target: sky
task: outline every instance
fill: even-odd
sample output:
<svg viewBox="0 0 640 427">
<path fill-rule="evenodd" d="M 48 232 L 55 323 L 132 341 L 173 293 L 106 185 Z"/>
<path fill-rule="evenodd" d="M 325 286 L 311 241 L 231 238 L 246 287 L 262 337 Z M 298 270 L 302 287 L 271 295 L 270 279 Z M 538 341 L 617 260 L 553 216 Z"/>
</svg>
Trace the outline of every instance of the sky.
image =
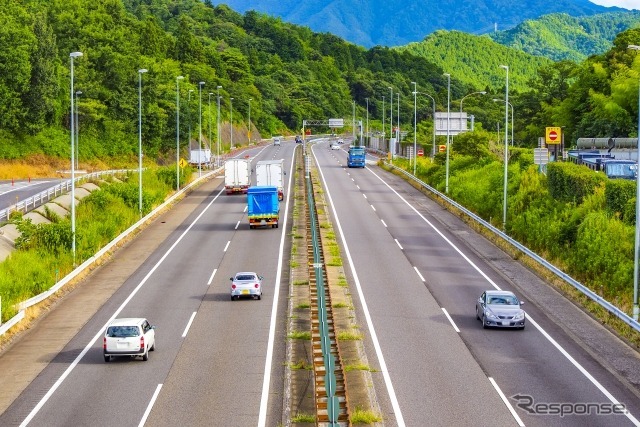
<svg viewBox="0 0 640 427">
<path fill-rule="evenodd" d="M 615 6 L 628 9 L 640 9 L 640 0 L 589 0 L 593 3 L 607 7 L 611 6 Z"/>
</svg>

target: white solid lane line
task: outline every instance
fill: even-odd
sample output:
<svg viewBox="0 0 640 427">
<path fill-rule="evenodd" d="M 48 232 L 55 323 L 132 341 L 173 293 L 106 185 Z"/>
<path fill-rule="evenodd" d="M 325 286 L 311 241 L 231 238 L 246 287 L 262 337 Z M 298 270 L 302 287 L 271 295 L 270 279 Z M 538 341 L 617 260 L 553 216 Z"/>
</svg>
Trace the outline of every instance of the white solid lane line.
<svg viewBox="0 0 640 427">
<path fill-rule="evenodd" d="M 147 419 L 158 396 L 163 385 L 164 384 L 158 384 L 158 385 L 152 397 L 142 418 L 138 426 L 139 427 L 143 427 L 145 424 Z"/>
<path fill-rule="evenodd" d="M 230 241 L 228 241 L 227 244 L 226 244 L 224 249 L 223 252 L 226 252 L 230 244 Z"/>
<path fill-rule="evenodd" d="M 473 268 L 489 282 L 495 289 L 500 290 L 500 287 L 492 280 L 449 239 L 402 196 L 378 175 L 369 168 L 366 169 L 380 180 L 386 186 L 394 193 L 411 209 L 425 222 L 452 248 Z M 528 319 L 557 350 L 563 355 L 594 385 L 608 398 L 611 403 L 615 404 L 619 404 L 618 400 L 607 390 L 583 367 L 539 325 L 527 314 Z M 640 422 L 625 408 L 625 414 L 636 426 L 640 426 Z"/>
<path fill-rule="evenodd" d="M 187 335 L 193 321 L 197 313 L 198 312 L 193 312 L 186 326 L 184 332 L 183 330 L 182 338 L 185 338 Z"/>
<path fill-rule="evenodd" d="M 508 400 L 493 378 L 491 377 L 487 377 L 509 410 L 516 421 L 520 427 L 525 427 L 525 425 L 520 418 L 513 407 Z"/>
<path fill-rule="evenodd" d="M 207 211 L 225 189 L 219 192 L 178 238 L 145 276 L 142 280 L 90 341 L 38 403 L 20 425 L 22 427 L 27 426 L 30 422 L 58 388 L 75 368 L 86 354 L 93 346 L 96 341 L 103 335 L 106 328 L 120 313 L 128 304 L 138 292 L 143 287 L 153 274 L 177 246 L 186 235 Z"/>
<path fill-rule="evenodd" d="M 368 307 L 350 251 L 349 246 L 346 240 L 342 229 L 340 220 L 336 210 L 322 170 L 319 166 L 318 158 L 315 158 L 316 165 L 323 182 L 327 197 L 336 222 L 336 226 L 340 235 L 351 272 L 352 272 L 354 283 L 358 293 L 359 298 L 362 304 L 362 308 L 370 335 L 376 354 L 391 403 L 396 421 L 397 427 L 405 427 L 405 424 L 402 413 L 391 379 L 381 347 L 369 312 Z M 315 153 L 312 148 L 312 152 L 315 157 Z"/>
</svg>

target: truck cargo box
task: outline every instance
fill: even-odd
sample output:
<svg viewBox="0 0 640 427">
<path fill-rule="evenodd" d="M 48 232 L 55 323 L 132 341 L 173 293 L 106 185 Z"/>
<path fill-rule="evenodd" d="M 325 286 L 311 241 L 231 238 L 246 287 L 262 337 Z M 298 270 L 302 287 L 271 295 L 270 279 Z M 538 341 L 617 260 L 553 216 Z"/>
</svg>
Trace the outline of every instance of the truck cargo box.
<svg viewBox="0 0 640 427">
<path fill-rule="evenodd" d="M 225 188 L 227 194 L 238 193 L 242 193 L 246 194 L 251 183 L 250 178 L 250 161 L 247 159 L 230 159 L 225 162 Z"/>
<path fill-rule="evenodd" d="M 283 178 L 284 172 L 283 167 L 284 159 L 278 160 L 268 160 L 258 161 L 256 164 L 256 186 L 274 186 L 278 188 L 278 196 L 279 200 L 283 200 L 284 195 L 283 190 Z"/>
<path fill-rule="evenodd" d="M 247 196 L 248 209 L 247 214 L 251 229 L 261 225 L 271 226 L 273 228 L 278 228 L 279 216 L 279 210 L 278 189 L 274 186 L 253 186 L 248 189 Z"/>
</svg>

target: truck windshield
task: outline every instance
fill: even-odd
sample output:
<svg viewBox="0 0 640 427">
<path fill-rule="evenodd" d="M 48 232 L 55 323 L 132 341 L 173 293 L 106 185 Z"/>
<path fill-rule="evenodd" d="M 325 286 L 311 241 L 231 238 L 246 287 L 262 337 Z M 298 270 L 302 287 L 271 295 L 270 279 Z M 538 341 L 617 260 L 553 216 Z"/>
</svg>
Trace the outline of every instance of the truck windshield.
<svg viewBox="0 0 640 427">
<path fill-rule="evenodd" d="M 364 147 L 351 147 L 350 149 L 350 153 L 352 154 L 359 155 L 363 155 L 364 153 Z"/>
</svg>

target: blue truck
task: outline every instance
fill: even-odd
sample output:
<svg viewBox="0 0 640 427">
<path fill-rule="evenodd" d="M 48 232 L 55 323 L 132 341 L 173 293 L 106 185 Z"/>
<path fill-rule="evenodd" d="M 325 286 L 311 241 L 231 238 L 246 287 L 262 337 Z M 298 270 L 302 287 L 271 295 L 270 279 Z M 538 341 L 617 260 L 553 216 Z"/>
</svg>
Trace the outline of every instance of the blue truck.
<svg viewBox="0 0 640 427">
<path fill-rule="evenodd" d="M 348 153 L 348 159 L 347 163 L 349 168 L 355 167 L 359 167 L 364 168 L 365 166 L 365 148 L 360 146 L 350 146 Z"/>
<path fill-rule="evenodd" d="M 249 188 L 247 193 L 248 213 L 249 224 L 251 229 L 261 226 L 270 226 L 273 228 L 278 228 L 279 218 L 279 209 L 278 188 L 275 186 L 254 186 Z"/>
</svg>

